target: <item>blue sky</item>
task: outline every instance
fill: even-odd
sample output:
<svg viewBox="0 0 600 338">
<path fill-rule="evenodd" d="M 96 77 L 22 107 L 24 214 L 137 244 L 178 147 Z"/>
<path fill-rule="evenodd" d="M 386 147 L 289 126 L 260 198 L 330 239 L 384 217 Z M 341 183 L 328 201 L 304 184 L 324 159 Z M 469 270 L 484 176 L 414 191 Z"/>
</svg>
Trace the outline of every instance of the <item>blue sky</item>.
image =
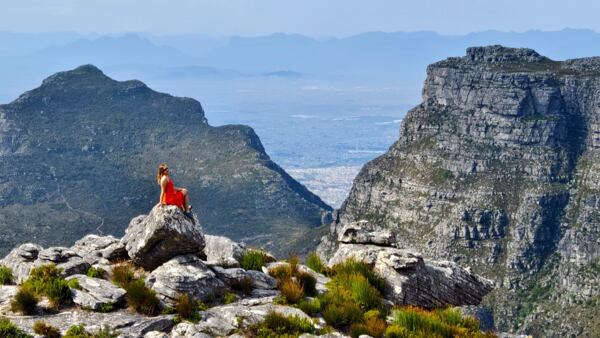
<svg viewBox="0 0 600 338">
<path fill-rule="evenodd" d="M 0 31 L 25 32 L 42 32 L 73 31 L 87 33 L 149 32 L 159 34 L 174 34 L 191 33 L 215 36 L 236 35 L 263 35 L 275 32 L 298 33 L 313 36 L 347 36 L 366 31 L 408 31 L 429 30 L 444 34 L 460 34 L 491 29 L 504 31 L 547 30 L 559 30 L 565 28 L 586 28 L 600 31 L 600 21 L 596 18 L 600 9 L 600 2 L 589 0 L 562 1 L 520 0 L 454 0 L 450 1 L 434 0 L 373 0 L 365 1 L 343 0 L 149 0 L 0 0 Z"/>
</svg>

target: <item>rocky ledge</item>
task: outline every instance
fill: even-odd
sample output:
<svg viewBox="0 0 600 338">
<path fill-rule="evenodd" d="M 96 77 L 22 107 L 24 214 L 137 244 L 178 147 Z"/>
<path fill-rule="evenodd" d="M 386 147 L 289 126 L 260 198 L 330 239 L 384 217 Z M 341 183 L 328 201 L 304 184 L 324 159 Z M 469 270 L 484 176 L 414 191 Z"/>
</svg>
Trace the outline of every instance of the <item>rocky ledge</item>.
<svg viewBox="0 0 600 338">
<path fill-rule="evenodd" d="M 292 262 L 278 262 L 267 253 L 261 252 L 262 261 L 251 270 L 243 258 L 257 249 L 250 249 L 225 237 L 205 235 L 197 220 L 193 223 L 174 206 L 157 206 L 149 214 L 133 218 L 122 240 L 109 236 L 87 235 L 69 248 L 59 247 L 44 248 L 32 243 L 24 244 L 12 250 L 0 263 L 12 270 L 17 285 L 0 285 L 0 312 L 22 330 L 33 335 L 35 323 L 41 321 L 58 329 L 64 334 L 72 325 L 81 325 L 91 332 L 107 326 L 117 331 L 120 337 L 238 337 L 273 313 L 302 320 L 315 329 L 324 328 L 326 324 L 320 314 L 311 313 L 314 319 L 298 307 L 282 304 L 278 281 L 272 271 L 288 269 L 312 276 L 316 296 L 328 293 L 330 278 L 303 265 Z M 372 231 L 353 235 L 350 229 L 328 264 L 332 266 L 351 258 L 365 262 L 386 279 L 389 286 L 385 301 L 387 307 L 409 304 L 427 308 L 478 304 L 491 287 L 489 282 L 450 262 L 437 263 L 423 259 L 420 255 L 386 245 L 387 234 L 378 232 L 373 226 Z M 33 313 L 25 315 L 13 311 L 11 305 L 20 289 L 32 278 L 30 273 L 33 269 L 51 264 L 59 269 L 62 278 L 69 282 L 71 297 L 69 303 L 54 307 L 44 295 Z M 144 301 L 156 296 L 157 308 L 151 316 L 132 311 L 130 288 L 136 281 L 142 281 L 151 294 Z M 197 309 L 195 320 L 183 320 L 172 312 L 181 305 L 183 295 L 192 304 L 210 304 Z M 128 266 L 131 270 L 122 277 L 123 266 Z M 345 336 L 333 331 L 329 336 Z"/>
</svg>

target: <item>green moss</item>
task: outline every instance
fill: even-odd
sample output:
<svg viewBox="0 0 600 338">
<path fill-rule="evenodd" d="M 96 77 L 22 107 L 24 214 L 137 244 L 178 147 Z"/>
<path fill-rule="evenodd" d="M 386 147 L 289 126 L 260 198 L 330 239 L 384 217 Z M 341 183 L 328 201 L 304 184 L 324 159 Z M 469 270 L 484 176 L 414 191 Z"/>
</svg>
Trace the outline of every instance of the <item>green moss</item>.
<svg viewBox="0 0 600 338">
<path fill-rule="evenodd" d="M 80 287 L 79 280 L 77 278 L 73 278 L 67 281 L 68 287 L 73 288 L 71 289 L 81 290 L 81 285 Z"/>
</svg>

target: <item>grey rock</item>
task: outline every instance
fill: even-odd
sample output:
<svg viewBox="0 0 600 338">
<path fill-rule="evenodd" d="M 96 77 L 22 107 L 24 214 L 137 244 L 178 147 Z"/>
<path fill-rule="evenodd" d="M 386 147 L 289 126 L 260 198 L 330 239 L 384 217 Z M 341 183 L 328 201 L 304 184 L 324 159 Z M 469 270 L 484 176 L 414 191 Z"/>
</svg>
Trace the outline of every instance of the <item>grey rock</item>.
<svg viewBox="0 0 600 338">
<path fill-rule="evenodd" d="M 35 266 L 50 264 L 54 264 L 62 270 L 61 275 L 64 277 L 76 274 L 85 274 L 91 265 L 82 259 L 83 258 L 73 251 L 65 247 L 50 247 L 39 252 L 38 258 L 35 262 Z"/>
<path fill-rule="evenodd" d="M 7 313 L 10 309 L 10 303 L 14 296 L 18 291 L 19 287 L 14 285 L 0 285 L 0 313 Z"/>
<path fill-rule="evenodd" d="M 396 248 L 357 244 L 340 244 L 338 251 L 328 264 L 332 265 L 344 261 L 350 258 L 361 260 L 374 266 L 375 271 L 386 280 L 389 286 L 386 297 L 398 305 L 414 305 L 426 308 L 434 308 L 450 306 L 477 305 L 481 303 L 483 297 L 493 289 L 493 283 L 472 273 L 452 262 L 443 261 L 437 262 L 426 260 L 420 255 L 409 251 Z"/>
<path fill-rule="evenodd" d="M 257 289 L 264 289 L 268 290 L 272 289 L 276 289 L 277 285 L 277 280 L 265 273 L 260 271 L 248 270 L 245 274 L 250 277 L 253 283 L 253 287 Z"/>
<path fill-rule="evenodd" d="M 204 249 L 207 263 L 216 265 L 220 265 L 224 267 L 239 267 L 242 255 L 246 249 L 244 245 L 236 242 L 228 238 L 223 236 L 205 235 L 205 239 L 206 245 Z"/>
<path fill-rule="evenodd" d="M 338 233 L 338 242 L 347 243 L 367 244 L 388 245 L 393 245 L 395 242 L 395 236 L 391 231 L 379 227 L 365 220 L 354 222 L 348 224 L 344 224 Z"/>
<path fill-rule="evenodd" d="M 163 332 L 157 331 L 151 331 L 144 334 L 143 338 L 169 338 L 169 334 Z"/>
<path fill-rule="evenodd" d="M 91 265 L 97 264 L 103 258 L 109 259 L 126 258 L 127 254 L 124 244 L 118 239 L 113 236 L 101 236 L 93 234 L 90 234 L 75 242 L 75 243 L 70 249 L 75 252 Z"/>
<path fill-rule="evenodd" d="M 120 333 L 119 337 L 128 338 L 139 338 L 152 331 L 169 331 L 173 326 L 173 315 L 150 317 L 140 315 L 123 310 L 107 313 L 102 313 L 78 310 L 73 310 L 52 315 L 36 316 L 5 316 L 18 327 L 30 333 L 33 333 L 32 327 L 36 321 L 42 321 L 57 328 L 64 334 L 70 326 L 82 324 L 90 332 L 96 331 L 106 326 L 116 330 Z"/>
<path fill-rule="evenodd" d="M 75 278 L 78 280 L 81 290 L 71 289 L 73 296 L 73 302 L 83 307 L 95 310 L 100 310 L 103 305 L 112 304 L 116 306 L 123 303 L 126 291 L 110 282 L 102 279 L 89 277 L 85 275 L 74 275 L 67 278 L 67 280 Z"/>
<path fill-rule="evenodd" d="M 147 269 L 154 269 L 175 256 L 186 254 L 202 255 L 205 244 L 204 236 L 199 224 L 194 225 L 176 206 L 164 206 L 156 205 L 148 216 L 138 216 L 131 221 L 122 240 L 131 259 L 136 263 Z"/>
<path fill-rule="evenodd" d="M 224 293 L 227 287 L 208 266 L 195 255 L 190 254 L 175 257 L 154 270 L 147 277 L 145 281 L 146 285 L 156 291 L 158 298 L 164 303 L 170 306 L 174 306 L 174 301 L 178 294 L 186 294 L 190 297 L 192 301 L 207 301 L 216 297 Z"/>
<path fill-rule="evenodd" d="M 194 324 L 185 322 L 179 324 L 173 328 L 170 334 L 170 338 L 209 338 L 214 337 L 207 334 L 199 331 L 199 330 Z"/>
<path fill-rule="evenodd" d="M 40 246 L 32 243 L 25 243 L 14 249 L 5 257 L 0 262 L 0 264 L 9 267 L 12 271 L 13 275 L 15 278 L 15 282 L 20 283 L 26 279 L 29 275 L 31 268 L 35 266 L 34 262 L 38 257 L 39 252 L 44 249 Z"/>
</svg>

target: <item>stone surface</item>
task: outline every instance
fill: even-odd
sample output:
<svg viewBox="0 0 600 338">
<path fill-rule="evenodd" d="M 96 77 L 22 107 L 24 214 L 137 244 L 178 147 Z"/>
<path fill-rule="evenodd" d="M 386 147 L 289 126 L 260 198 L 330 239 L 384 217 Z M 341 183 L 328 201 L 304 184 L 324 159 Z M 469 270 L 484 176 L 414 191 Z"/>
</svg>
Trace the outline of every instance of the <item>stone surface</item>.
<svg viewBox="0 0 600 338">
<path fill-rule="evenodd" d="M 82 307 L 94 310 L 100 310 L 103 306 L 112 304 L 116 307 L 124 302 L 126 291 L 123 289 L 106 280 L 102 279 L 89 277 L 85 275 L 74 275 L 67 278 L 68 280 L 75 278 L 78 280 L 81 290 L 71 289 L 74 303 L 79 305 Z"/>
<path fill-rule="evenodd" d="M 365 220 L 390 231 L 396 236 L 395 246 L 416 251 L 431 259 L 452 261 L 472 267 L 474 272 L 493 280 L 498 288 L 483 301 L 493 309 L 495 323 L 499 331 L 515 330 L 537 336 L 595 335 L 592 325 L 600 320 L 596 305 L 600 292 L 600 272 L 597 268 L 600 255 L 600 128 L 600 58 L 589 58 L 557 62 L 541 56 L 533 50 L 489 46 L 468 49 L 465 56 L 449 58 L 428 66 L 421 103 L 406 114 L 402 121 L 399 138 L 386 153 L 364 166 L 355 180 L 349 196 L 340 208 L 327 239 L 323 240 L 318 252 L 328 257 L 336 252 L 337 240 L 346 225 Z"/>
<path fill-rule="evenodd" d="M 124 244 L 118 239 L 113 236 L 101 236 L 93 234 L 90 234 L 75 242 L 71 249 L 84 259 L 88 264 L 93 265 L 99 263 L 102 258 L 110 259 L 125 258 L 127 257 L 127 253 Z"/>
<path fill-rule="evenodd" d="M 40 246 L 32 243 L 25 243 L 14 249 L 5 257 L 0 262 L 0 264 L 8 267 L 11 269 L 16 282 L 19 283 L 25 280 L 29 275 L 30 270 L 34 265 L 34 263 L 38 256 L 39 252 L 44 249 Z"/>
<path fill-rule="evenodd" d="M 363 261 L 374 266 L 375 271 L 388 282 L 388 291 L 386 298 L 398 305 L 414 305 L 431 309 L 439 307 L 471 305 L 477 305 L 481 303 L 483 297 L 493 289 L 492 282 L 473 274 L 452 262 L 435 262 L 423 259 L 421 255 L 405 250 L 395 248 L 372 245 L 354 244 L 340 244 L 338 250 L 329 262 L 330 266 L 351 258 Z"/>
<path fill-rule="evenodd" d="M 202 255 L 205 244 L 204 236 L 198 223 L 194 224 L 183 213 L 178 207 L 156 205 L 148 215 L 135 217 L 130 223 L 122 240 L 126 247 L 129 257 L 136 263 L 147 269 L 154 269 L 177 255 L 192 254 Z"/>
<path fill-rule="evenodd" d="M 217 264 L 224 267 L 239 267 L 240 261 L 243 253 L 246 249 L 244 245 L 235 242 L 228 238 L 223 236 L 205 235 L 205 239 L 206 245 L 204 249 L 206 256 L 206 261 L 210 264 Z"/>
<path fill-rule="evenodd" d="M 156 291 L 158 298 L 164 303 L 170 306 L 174 306 L 174 301 L 178 294 L 188 294 L 192 301 L 206 301 L 219 298 L 225 291 L 227 287 L 207 265 L 194 255 L 182 255 L 171 259 L 150 273 L 145 280 L 146 285 Z"/>
<path fill-rule="evenodd" d="M 13 285 L 0 285 L 0 313 L 8 313 L 10 310 L 10 303 L 14 296 L 18 291 L 19 286 Z"/>
<path fill-rule="evenodd" d="M 36 316 L 7 316 L 8 319 L 20 328 L 30 333 L 33 333 L 32 327 L 36 321 L 42 321 L 57 328 L 64 334 L 70 326 L 83 324 L 88 332 L 93 332 L 107 326 L 116 330 L 120 333 L 119 337 L 128 338 L 136 338 L 143 337 L 147 332 L 156 331 L 169 331 L 173 326 L 173 315 L 148 317 L 132 313 L 127 310 L 123 310 L 107 313 L 100 313 L 88 311 L 76 310 L 72 311 L 62 312 L 54 315 Z"/>
<path fill-rule="evenodd" d="M 375 225 L 364 220 L 353 222 L 348 224 L 344 224 L 338 233 L 338 242 L 345 243 L 377 244 L 378 245 L 393 245 L 395 242 L 395 235 L 389 230 L 380 228 Z"/>
<path fill-rule="evenodd" d="M 71 249 L 64 247 L 50 247 L 39 252 L 38 257 L 35 263 L 36 266 L 50 264 L 55 264 L 57 268 L 62 269 L 61 275 L 64 277 L 76 274 L 85 274 L 91 265 L 83 260 L 84 259 Z"/>
</svg>

